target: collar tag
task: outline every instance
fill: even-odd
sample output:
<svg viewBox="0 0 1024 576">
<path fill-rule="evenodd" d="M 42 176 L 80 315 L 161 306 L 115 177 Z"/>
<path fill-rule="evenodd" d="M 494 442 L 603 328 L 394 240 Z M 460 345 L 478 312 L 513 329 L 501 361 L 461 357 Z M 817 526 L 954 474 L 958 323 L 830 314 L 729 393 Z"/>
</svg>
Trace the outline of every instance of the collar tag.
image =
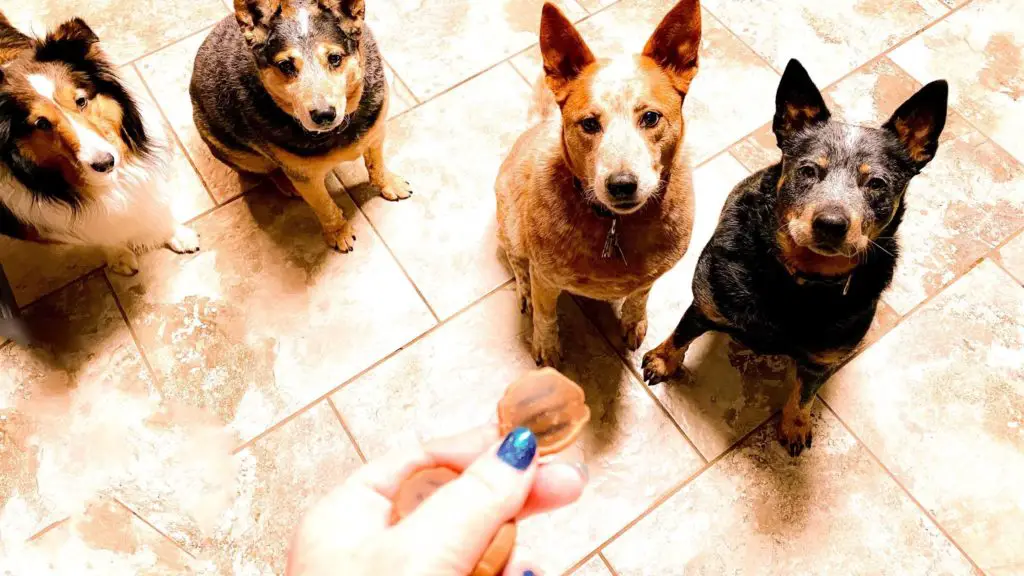
<svg viewBox="0 0 1024 576">
<path fill-rule="evenodd" d="M 618 218 L 613 218 L 605 240 L 602 252 L 601 257 L 605 259 L 610 258 L 617 252 L 624 264 L 628 265 L 619 244 L 617 228 Z"/>
</svg>

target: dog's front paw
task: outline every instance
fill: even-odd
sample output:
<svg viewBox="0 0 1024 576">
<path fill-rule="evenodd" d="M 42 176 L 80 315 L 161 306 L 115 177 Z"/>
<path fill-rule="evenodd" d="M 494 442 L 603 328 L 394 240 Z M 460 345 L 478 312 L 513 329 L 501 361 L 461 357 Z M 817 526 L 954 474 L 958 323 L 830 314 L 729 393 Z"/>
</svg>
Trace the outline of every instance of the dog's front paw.
<svg viewBox="0 0 1024 576">
<path fill-rule="evenodd" d="M 125 276 L 135 276 L 139 271 L 139 264 L 137 255 L 130 250 L 125 248 L 112 251 L 107 254 L 107 263 L 111 271 L 117 274 Z"/>
<path fill-rule="evenodd" d="M 545 367 L 558 368 L 561 362 L 561 351 L 559 345 L 538 345 L 534 344 L 533 349 L 533 354 L 537 367 Z"/>
<path fill-rule="evenodd" d="M 648 323 L 646 317 L 632 324 L 623 326 L 623 335 L 627 349 L 631 351 L 637 350 L 640 346 L 645 338 L 648 327 Z"/>
<path fill-rule="evenodd" d="M 386 177 L 386 181 L 380 188 L 381 197 L 389 201 L 399 201 L 410 197 L 413 193 L 411 186 L 408 181 L 397 175 L 389 172 Z"/>
<path fill-rule="evenodd" d="M 354 231 L 350 223 L 346 222 L 339 229 L 333 230 L 329 230 L 325 229 L 323 233 L 325 240 L 329 246 L 343 253 L 352 252 L 356 238 Z"/>
<path fill-rule="evenodd" d="M 799 456 L 805 449 L 810 449 L 812 444 L 812 422 L 811 418 L 799 413 L 794 414 L 784 411 L 779 427 L 779 438 L 782 445 L 787 448 L 790 455 L 794 457 Z"/>
<path fill-rule="evenodd" d="M 194 253 L 200 250 L 199 237 L 193 230 L 183 226 L 178 226 L 175 230 L 174 234 L 166 245 L 169 249 L 178 254 Z"/>
<path fill-rule="evenodd" d="M 676 377 L 685 375 L 685 369 L 683 365 L 686 349 L 676 349 L 672 344 L 670 338 L 644 355 L 641 366 L 643 373 L 644 380 L 651 386 L 664 382 Z"/>
</svg>

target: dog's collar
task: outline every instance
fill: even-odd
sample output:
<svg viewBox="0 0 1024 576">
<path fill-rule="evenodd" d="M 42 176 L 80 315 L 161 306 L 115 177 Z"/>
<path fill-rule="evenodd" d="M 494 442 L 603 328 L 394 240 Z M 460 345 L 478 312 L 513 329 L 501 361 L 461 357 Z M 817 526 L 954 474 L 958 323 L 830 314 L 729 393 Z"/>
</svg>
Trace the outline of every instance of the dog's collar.
<svg viewBox="0 0 1024 576">
<path fill-rule="evenodd" d="M 619 234 L 617 230 L 619 217 L 599 203 L 591 202 L 586 198 L 581 180 L 573 175 L 573 186 L 580 198 L 590 206 L 596 216 L 605 219 L 610 219 L 611 223 L 607 233 L 601 254 L 602 259 L 610 258 L 617 252 L 624 264 L 628 266 L 623 252 L 619 243 Z"/>
<path fill-rule="evenodd" d="M 853 273 L 837 276 L 827 276 L 815 274 L 807 274 L 785 266 L 796 283 L 801 286 L 813 285 L 837 288 L 841 289 L 843 297 L 848 294 L 852 281 Z"/>
</svg>

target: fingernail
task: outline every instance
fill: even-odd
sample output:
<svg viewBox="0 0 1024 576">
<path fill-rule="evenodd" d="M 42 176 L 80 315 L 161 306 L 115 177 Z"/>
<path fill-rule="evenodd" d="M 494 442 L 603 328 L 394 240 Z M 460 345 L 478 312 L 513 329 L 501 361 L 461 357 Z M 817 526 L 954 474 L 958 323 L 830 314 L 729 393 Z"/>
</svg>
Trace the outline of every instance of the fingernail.
<svg viewBox="0 0 1024 576">
<path fill-rule="evenodd" d="M 533 460 L 536 453 L 537 443 L 535 435 L 528 429 L 524 427 L 518 427 L 508 434 L 497 451 L 497 455 L 502 461 L 519 470 L 525 470 Z"/>
<path fill-rule="evenodd" d="M 534 572 L 531 570 L 527 570 L 523 572 L 523 576 L 536 576 Z"/>
</svg>

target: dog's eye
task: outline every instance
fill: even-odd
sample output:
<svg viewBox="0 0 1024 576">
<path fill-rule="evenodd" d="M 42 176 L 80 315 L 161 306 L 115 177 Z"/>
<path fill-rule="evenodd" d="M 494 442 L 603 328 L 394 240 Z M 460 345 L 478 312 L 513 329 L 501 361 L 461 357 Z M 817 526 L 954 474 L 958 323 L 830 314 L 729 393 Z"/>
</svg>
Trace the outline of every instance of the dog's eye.
<svg viewBox="0 0 1024 576">
<path fill-rule="evenodd" d="M 887 187 L 886 182 L 880 178 L 870 178 L 867 183 L 867 187 L 871 190 L 877 192 L 884 191 Z"/>
<path fill-rule="evenodd" d="M 813 165 L 804 165 L 799 168 L 798 172 L 801 177 L 808 179 L 812 179 L 816 180 L 819 178 L 819 174 L 818 167 Z"/>
<path fill-rule="evenodd" d="M 652 128 L 656 126 L 659 122 L 662 116 L 660 113 L 653 111 L 647 111 L 641 116 L 640 125 L 645 128 Z"/>
<path fill-rule="evenodd" d="M 339 67 L 341 65 L 342 59 L 341 55 L 337 54 L 330 54 L 328 57 L 328 61 L 331 66 L 335 68 Z"/>
<path fill-rule="evenodd" d="M 38 118 L 34 123 L 35 128 L 44 131 L 48 131 L 52 129 L 52 124 L 48 119 L 44 118 Z"/>
<path fill-rule="evenodd" d="M 601 129 L 600 121 L 596 118 L 592 117 L 588 117 L 583 120 L 580 124 L 581 128 L 588 134 L 594 134 L 598 133 Z"/>
<path fill-rule="evenodd" d="M 293 76 L 296 72 L 296 68 L 294 62 L 290 59 L 286 59 L 288 60 L 283 60 L 277 63 L 277 67 L 283 74 L 287 76 Z"/>
<path fill-rule="evenodd" d="M 88 99 L 84 96 L 78 96 L 75 101 L 76 106 L 81 110 L 85 108 L 88 103 Z"/>
</svg>

